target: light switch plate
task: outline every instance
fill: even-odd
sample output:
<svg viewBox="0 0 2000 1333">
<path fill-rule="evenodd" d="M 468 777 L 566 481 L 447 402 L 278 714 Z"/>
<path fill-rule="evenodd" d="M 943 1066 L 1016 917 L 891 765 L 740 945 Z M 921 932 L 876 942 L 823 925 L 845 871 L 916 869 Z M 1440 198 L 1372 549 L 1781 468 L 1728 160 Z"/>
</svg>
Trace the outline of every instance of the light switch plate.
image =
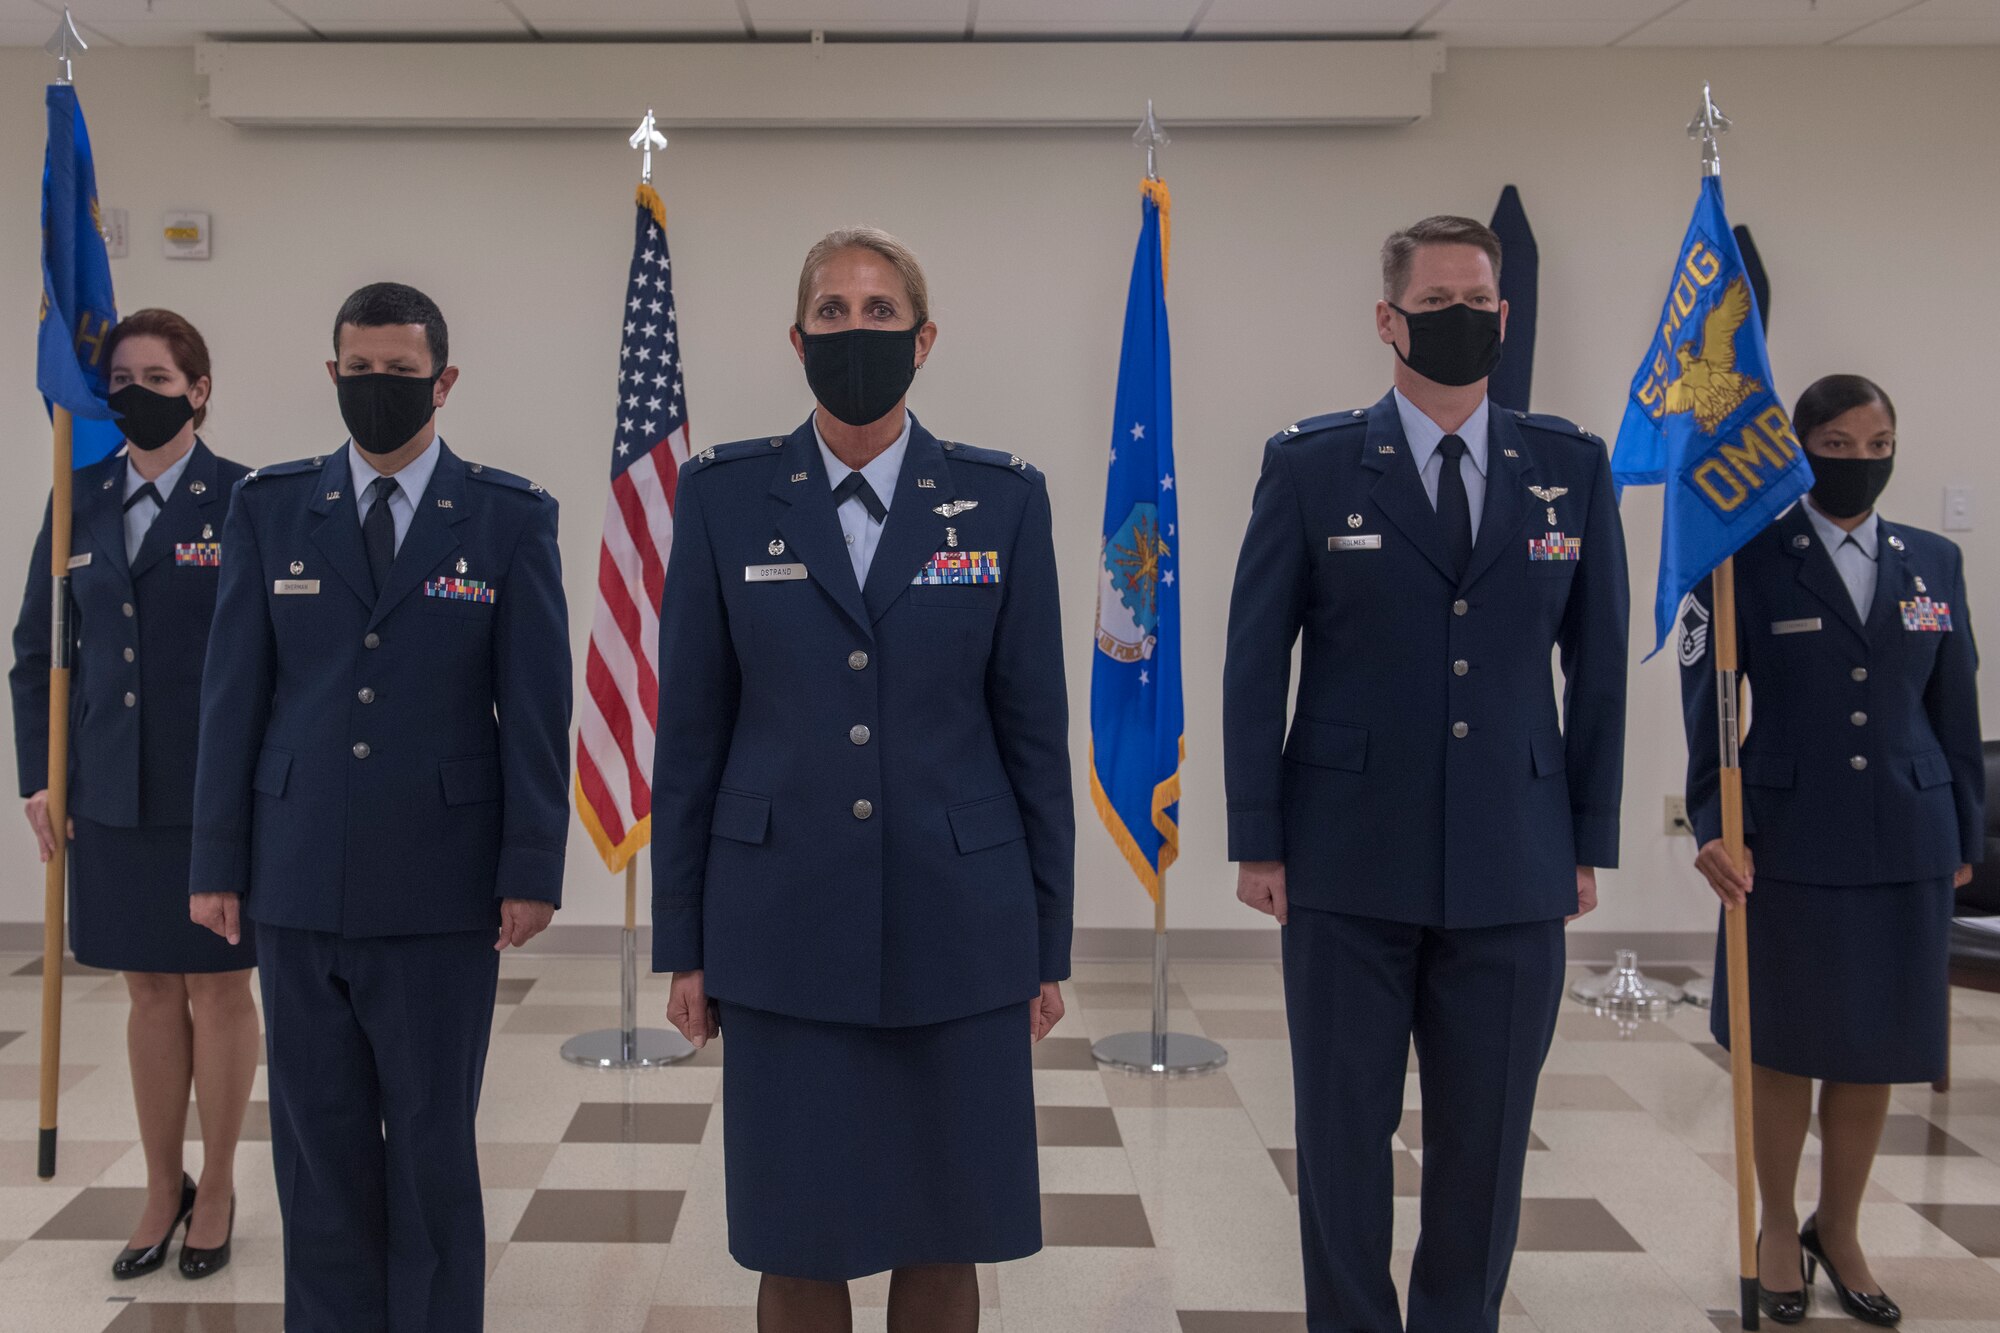
<svg viewBox="0 0 2000 1333">
<path fill-rule="evenodd" d="M 1947 531 L 1971 531 L 1974 527 L 1973 487 L 1966 485 L 1954 485 L 1945 487 L 1943 529 Z"/>
<path fill-rule="evenodd" d="M 122 258 L 127 257 L 129 245 L 129 227 L 127 210 L 120 208 L 106 208 L 101 211 L 103 233 L 108 258 Z"/>
<path fill-rule="evenodd" d="M 1689 818 L 1685 797 L 1678 794 L 1670 794 L 1665 797 L 1664 831 L 1668 836 L 1679 835 L 1692 836 L 1694 831 Z"/>
</svg>

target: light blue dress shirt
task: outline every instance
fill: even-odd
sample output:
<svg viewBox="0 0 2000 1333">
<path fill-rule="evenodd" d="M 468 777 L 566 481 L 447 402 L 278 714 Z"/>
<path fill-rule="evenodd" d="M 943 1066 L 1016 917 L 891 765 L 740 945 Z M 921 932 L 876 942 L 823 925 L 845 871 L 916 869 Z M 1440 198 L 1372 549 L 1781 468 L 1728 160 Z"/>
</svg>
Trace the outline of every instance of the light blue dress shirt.
<svg viewBox="0 0 2000 1333">
<path fill-rule="evenodd" d="M 1872 511 L 1850 534 L 1823 514 L 1809 500 L 1804 503 L 1805 511 L 1818 537 L 1827 550 L 1865 625 L 1869 617 L 1877 583 L 1880 534 L 1878 515 Z"/>
<path fill-rule="evenodd" d="M 123 526 L 128 566 L 134 558 L 148 530 L 161 511 L 161 507 L 148 497 L 139 501 L 123 511 Z M 189 463 L 193 452 L 191 448 L 151 483 L 157 490 L 163 502 L 170 496 Z M 123 496 L 128 497 L 147 481 L 132 463 L 128 455 Z"/>
<path fill-rule="evenodd" d="M 390 501 L 390 512 L 394 530 L 395 548 L 398 552 L 415 514 L 417 502 L 422 498 L 437 464 L 442 443 L 441 437 L 434 436 L 432 443 L 393 477 L 399 488 Z M 367 454 L 350 441 L 348 447 L 351 478 L 360 519 L 364 521 L 372 504 L 368 492 L 374 481 L 383 475 L 369 464 Z"/>
<path fill-rule="evenodd" d="M 876 522 L 857 495 L 844 501 L 836 510 L 846 541 L 857 583 L 864 585 L 884 524 Z M 906 412 L 901 434 L 887 449 L 859 470 L 886 510 L 891 507 L 911 433 L 910 418 Z M 853 471 L 836 457 L 819 434 L 816 413 L 814 419 L 815 438 L 832 487 L 836 488 Z"/>
<path fill-rule="evenodd" d="M 1476 542 L 1482 516 L 1488 467 L 1489 433 L 1488 429 L 1489 403 L 1483 398 L 1472 414 L 1457 431 L 1447 432 L 1395 389 L 1394 397 L 1403 431 L 1432 507 L 1436 508 L 1439 482 L 1444 460 L 1436 450 L 1446 433 L 1455 434 L 1466 443 L 1467 451 L 1459 463 L 1470 513 L 1472 536 Z"/>
</svg>

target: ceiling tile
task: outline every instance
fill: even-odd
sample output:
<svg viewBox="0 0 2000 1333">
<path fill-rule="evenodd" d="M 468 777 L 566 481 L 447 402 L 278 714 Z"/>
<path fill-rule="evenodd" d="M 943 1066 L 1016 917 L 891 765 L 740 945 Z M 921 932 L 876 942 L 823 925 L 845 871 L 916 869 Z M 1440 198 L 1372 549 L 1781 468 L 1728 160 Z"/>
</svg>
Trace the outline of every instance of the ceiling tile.
<svg viewBox="0 0 2000 1333">
<path fill-rule="evenodd" d="M 1726 45 L 1805 45 L 1829 43 L 1909 7 L 1910 0 L 1687 0 L 1681 5 L 1633 33 L 1624 44 L 1713 46 Z"/>
<path fill-rule="evenodd" d="M 1967 45 L 2000 43 L 2000 4 L 1992 0 L 1925 0 L 1921 4 L 1861 29 L 1841 39 L 1841 44 L 1864 44 Z"/>
<path fill-rule="evenodd" d="M 216 36 L 238 35 L 307 37 L 309 30 L 265 0 L 154 0 L 149 8 L 146 0 L 69 0 L 69 6 L 78 24 L 109 36 L 126 45 L 184 45 Z"/>
<path fill-rule="evenodd" d="M 319 32 L 344 36 L 359 33 L 387 35 L 453 33 L 484 34 L 509 32 L 524 35 L 527 27 L 499 0 L 369 0 L 282 0 L 286 9 Z"/>
<path fill-rule="evenodd" d="M 979 0 L 976 18 L 976 35 L 1121 36 L 1176 34 L 1185 32 L 1200 8 L 1199 0 Z"/>
<path fill-rule="evenodd" d="M 1404 34 L 1437 8 L 1438 0 L 1345 0 L 1336 6 L 1323 0 L 1213 0 L 1196 27 L 1196 36 L 1264 34 L 1283 35 Z"/>
<path fill-rule="evenodd" d="M 968 0 L 747 0 L 745 5 L 758 37 L 794 35 L 822 29 L 826 32 L 875 35 L 946 34 L 962 37 L 967 27 Z"/>
<path fill-rule="evenodd" d="M 545 37 L 580 37 L 621 35 L 644 36 L 746 36 L 735 0 L 513 0 L 514 7 Z"/>
<path fill-rule="evenodd" d="M 1421 35 L 1441 37 L 1449 47 L 1599 47 L 1611 45 L 1631 31 L 1634 25 L 1626 22 L 1588 21 L 1525 21 L 1521 22 L 1488 24 L 1472 22 L 1426 24 Z"/>
</svg>

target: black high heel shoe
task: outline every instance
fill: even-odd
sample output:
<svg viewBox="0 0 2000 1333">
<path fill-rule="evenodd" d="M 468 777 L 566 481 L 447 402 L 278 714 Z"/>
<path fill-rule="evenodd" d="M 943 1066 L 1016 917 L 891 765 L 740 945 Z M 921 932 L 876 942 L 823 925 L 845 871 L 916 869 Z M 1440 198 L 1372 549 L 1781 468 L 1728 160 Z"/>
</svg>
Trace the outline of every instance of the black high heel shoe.
<svg viewBox="0 0 2000 1333">
<path fill-rule="evenodd" d="M 1842 1283 L 1837 1272 L 1827 1259 L 1817 1231 L 1817 1220 L 1815 1215 L 1805 1223 L 1799 1239 L 1807 1259 L 1807 1282 L 1811 1282 L 1818 1268 L 1823 1268 L 1830 1283 L 1834 1288 L 1843 1310 L 1851 1317 L 1874 1326 L 1893 1327 L 1899 1324 L 1903 1314 L 1895 1302 L 1884 1293 L 1866 1294 L 1852 1291 Z"/>
<path fill-rule="evenodd" d="M 191 1216 L 196 1198 L 196 1186 L 194 1181 L 184 1173 L 180 1207 L 177 1215 L 166 1234 L 157 1242 L 149 1246 L 124 1249 L 113 1263 L 112 1273 L 115 1279 L 127 1280 L 149 1274 L 162 1267 L 174 1235 Z"/>
<path fill-rule="evenodd" d="M 1795 1291 L 1774 1292 L 1764 1287 L 1760 1273 L 1757 1285 L 1757 1299 L 1760 1310 L 1774 1322 L 1787 1325 L 1803 1323 L 1808 1311 L 1810 1296 L 1810 1279 L 1806 1272 L 1805 1259 L 1801 1256 L 1801 1287 Z M 1761 1232 L 1758 1237 L 1758 1244 L 1761 1249 Z"/>
<path fill-rule="evenodd" d="M 222 1246 L 210 1249 L 201 1249 L 184 1243 L 179 1262 L 179 1270 L 184 1277 L 196 1280 L 212 1276 L 229 1265 L 231 1257 L 236 1201 L 232 1195 L 228 1232 Z"/>
</svg>

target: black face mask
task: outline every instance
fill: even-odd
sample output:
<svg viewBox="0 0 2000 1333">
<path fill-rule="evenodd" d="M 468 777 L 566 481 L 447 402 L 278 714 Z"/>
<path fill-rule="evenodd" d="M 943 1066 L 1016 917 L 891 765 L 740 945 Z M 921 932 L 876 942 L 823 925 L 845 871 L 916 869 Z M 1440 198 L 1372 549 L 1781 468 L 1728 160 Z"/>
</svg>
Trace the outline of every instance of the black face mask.
<svg viewBox="0 0 2000 1333">
<path fill-rule="evenodd" d="M 1865 514 L 1872 508 L 1890 480 L 1894 463 L 1894 455 L 1880 458 L 1834 457 L 1814 454 L 1808 459 L 1815 479 L 1810 493 L 1816 506 L 1824 513 L 1834 518 L 1847 519 Z"/>
<path fill-rule="evenodd" d="M 1391 303 L 1390 308 L 1403 315 L 1409 327 L 1410 354 L 1397 353 L 1414 372 L 1443 386 L 1465 386 L 1486 378 L 1501 361 L 1502 345 L 1499 310 L 1479 310 L 1461 302 L 1435 311 L 1409 312 Z"/>
<path fill-rule="evenodd" d="M 392 453 L 406 443 L 434 416 L 433 392 L 438 376 L 423 377 L 380 373 L 337 376 L 336 384 L 341 415 L 357 447 L 376 455 Z"/>
<path fill-rule="evenodd" d="M 196 413 L 188 397 L 164 395 L 137 384 L 130 384 L 110 394 L 107 401 L 126 440 L 135 448 L 145 451 L 157 450 L 176 437 Z"/>
<path fill-rule="evenodd" d="M 907 330 L 852 329 L 823 334 L 809 334 L 800 328 L 806 378 L 818 402 L 837 419 L 855 427 L 881 420 L 905 397 L 916 373 L 915 346 L 920 325 Z"/>
</svg>

